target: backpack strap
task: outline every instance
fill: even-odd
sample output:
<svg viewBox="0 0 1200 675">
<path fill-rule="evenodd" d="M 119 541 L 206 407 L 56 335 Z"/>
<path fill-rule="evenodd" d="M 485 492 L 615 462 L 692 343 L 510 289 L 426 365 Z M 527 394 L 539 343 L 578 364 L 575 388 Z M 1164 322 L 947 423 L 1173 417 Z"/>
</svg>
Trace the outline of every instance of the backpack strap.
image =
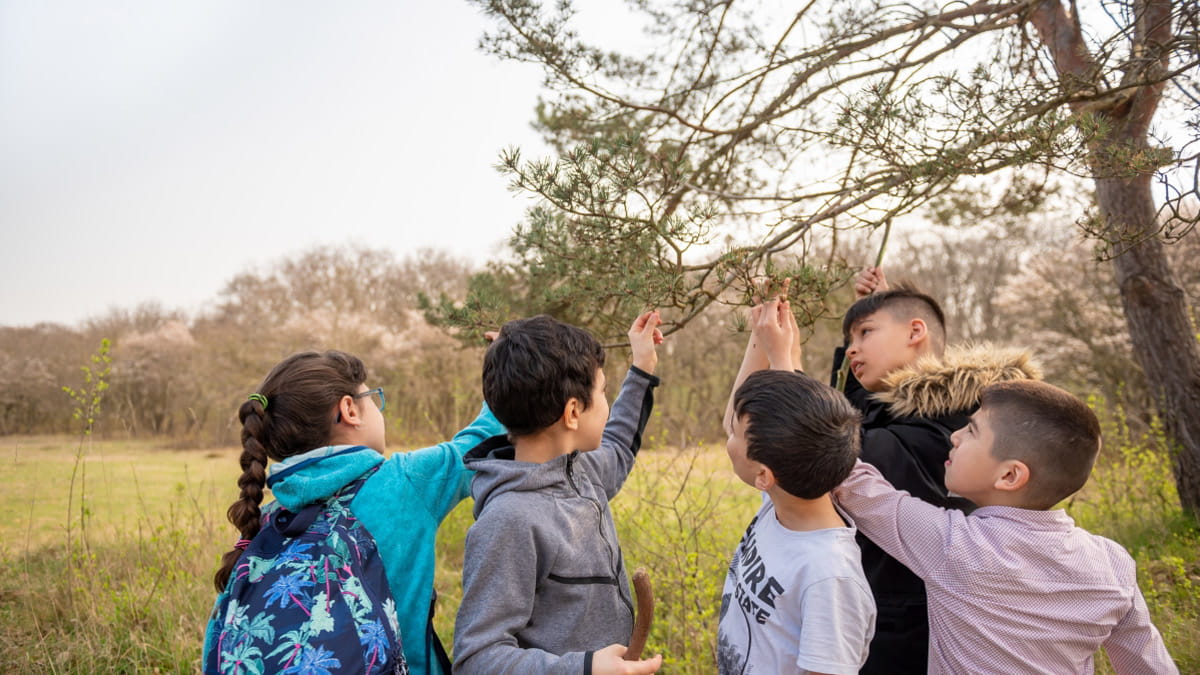
<svg viewBox="0 0 1200 675">
<path fill-rule="evenodd" d="M 318 502 L 306 506 L 298 512 L 292 512 L 285 509 L 280 509 L 272 521 L 272 526 L 286 538 L 294 538 L 303 534 L 320 514 L 326 503 Z"/>
<path fill-rule="evenodd" d="M 432 649 L 433 655 L 441 667 L 443 673 L 449 675 L 452 671 L 452 665 L 444 646 L 434 628 L 433 623 L 435 612 L 437 597 L 437 592 L 435 587 L 432 592 L 432 596 L 427 624 L 428 642 Z M 427 662 L 433 660 L 427 658 Z"/>
</svg>

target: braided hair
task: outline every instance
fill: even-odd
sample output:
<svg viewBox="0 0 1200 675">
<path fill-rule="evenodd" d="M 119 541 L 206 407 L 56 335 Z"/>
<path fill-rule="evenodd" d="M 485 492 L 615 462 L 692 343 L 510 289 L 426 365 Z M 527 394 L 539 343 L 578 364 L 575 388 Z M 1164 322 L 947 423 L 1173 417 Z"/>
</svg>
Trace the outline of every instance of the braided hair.
<svg viewBox="0 0 1200 675">
<path fill-rule="evenodd" d="M 239 530 L 241 539 L 250 541 L 261 528 L 261 510 L 268 458 L 277 461 L 326 445 L 330 441 L 335 415 L 334 408 L 343 396 L 354 394 L 358 386 L 366 381 L 365 367 L 360 359 L 347 353 L 331 350 L 323 353 L 307 352 L 292 355 L 275 366 L 261 383 L 256 394 L 241 404 L 237 414 L 243 426 L 241 436 L 243 449 L 239 460 L 242 472 L 237 482 L 240 489 L 239 498 L 228 509 L 227 518 Z M 218 592 L 223 591 L 244 549 L 236 546 L 224 555 L 214 580 Z"/>
</svg>

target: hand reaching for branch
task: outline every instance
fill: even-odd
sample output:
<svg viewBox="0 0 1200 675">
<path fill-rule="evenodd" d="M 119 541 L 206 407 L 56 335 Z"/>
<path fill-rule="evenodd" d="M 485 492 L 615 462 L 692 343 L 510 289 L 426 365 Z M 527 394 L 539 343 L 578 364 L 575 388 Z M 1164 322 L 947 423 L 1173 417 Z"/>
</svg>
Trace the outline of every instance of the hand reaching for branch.
<svg viewBox="0 0 1200 675">
<path fill-rule="evenodd" d="M 786 314 L 786 318 L 781 318 L 781 321 L 786 321 L 794 328 L 791 352 L 791 362 L 795 369 L 802 369 L 802 347 L 801 340 L 802 336 L 790 306 L 789 293 L 791 277 L 782 280 L 777 298 Z M 755 299 L 757 304 L 751 309 L 751 327 L 759 321 L 765 305 L 760 299 L 764 297 L 770 297 L 771 283 L 769 279 L 763 286 L 761 295 L 756 295 Z M 753 336 L 750 343 L 754 344 Z"/>
<path fill-rule="evenodd" d="M 797 334 L 798 330 L 787 300 L 774 299 L 765 303 L 753 326 L 753 335 L 755 340 L 766 355 L 772 369 L 790 370 L 794 369 L 792 362 L 794 348 L 798 340 Z"/>
<path fill-rule="evenodd" d="M 657 363 L 656 345 L 662 344 L 664 338 L 657 326 L 661 324 L 661 319 L 657 310 L 649 310 L 636 318 L 628 333 L 633 357 L 633 365 L 648 374 L 653 374 Z"/>
<path fill-rule="evenodd" d="M 656 673 L 663 663 L 661 654 L 649 659 L 645 659 L 637 661 L 627 661 L 622 658 L 628 649 L 624 646 L 619 644 L 613 644 L 594 652 L 591 672 L 595 675 L 638 675 Z"/>
<path fill-rule="evenodd" d="M 886 291 L 889 287 L 884 274 L 882 267 L 866 267 L 855 276 L 854 285 L 857 300 L 876 292 Z"/>
</svg>

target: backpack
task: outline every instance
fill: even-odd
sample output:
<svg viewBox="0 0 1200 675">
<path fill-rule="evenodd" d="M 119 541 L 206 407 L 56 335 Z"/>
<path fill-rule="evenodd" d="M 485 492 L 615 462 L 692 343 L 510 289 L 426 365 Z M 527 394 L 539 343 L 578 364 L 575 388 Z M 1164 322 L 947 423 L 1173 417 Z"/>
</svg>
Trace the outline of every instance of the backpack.
<svg viewBox="0 0 1200 675">
<path fill-rule="evenodd" d="M 263 509 L 263 526 L 242 555 L 224 592 L 217 599 L 206 635 L 203 667 L 204 673 L 249 675 L 269 673 L 385 673 L 405 675 L 409 672 L 402 649 L 394 603 L 374 538 L 350 511 L 350 503 L 377 466 L 323 502 L 314 503 L 293 514 L 273 502 Z"/>
</svg>

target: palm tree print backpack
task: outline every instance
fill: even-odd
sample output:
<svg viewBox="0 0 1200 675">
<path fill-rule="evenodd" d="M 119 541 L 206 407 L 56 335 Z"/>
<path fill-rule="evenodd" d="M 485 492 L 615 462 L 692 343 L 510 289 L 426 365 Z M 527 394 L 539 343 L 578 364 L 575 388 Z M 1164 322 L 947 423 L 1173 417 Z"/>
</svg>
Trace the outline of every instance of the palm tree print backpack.
<svg viewBox="0 0 1200 675">
<path fill-rule="evenodd" d="M 407 675 L 392 595 L 374 539 L 348 507 L 374 468 L 325 501 L 292 513 L 273 502 L 263 509 L 263 527 L 246 548 L 224 592 L 217 599 L 209 625 L 203 657 L 203 672 L 235 675 L 361 673 Z"/>
</svg>

